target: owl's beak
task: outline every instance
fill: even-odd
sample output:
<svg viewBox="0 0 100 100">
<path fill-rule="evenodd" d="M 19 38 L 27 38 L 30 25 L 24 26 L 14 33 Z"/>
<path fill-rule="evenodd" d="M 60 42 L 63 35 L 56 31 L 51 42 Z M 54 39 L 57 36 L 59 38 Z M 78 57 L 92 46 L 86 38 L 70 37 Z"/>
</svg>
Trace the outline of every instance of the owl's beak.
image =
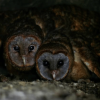
<svg viewBox="0 0 100 100">
<path fill-rule="evenodd" d="M 51 72 L 53 80 L 55 80 L 57 72 L 57 70 L 54 70 Z"/>
<path fill-rule="evenodd" d="M 25 56 L 22 56 L 23 64 L 26 65 L 26 61 Z"/>
</svg>

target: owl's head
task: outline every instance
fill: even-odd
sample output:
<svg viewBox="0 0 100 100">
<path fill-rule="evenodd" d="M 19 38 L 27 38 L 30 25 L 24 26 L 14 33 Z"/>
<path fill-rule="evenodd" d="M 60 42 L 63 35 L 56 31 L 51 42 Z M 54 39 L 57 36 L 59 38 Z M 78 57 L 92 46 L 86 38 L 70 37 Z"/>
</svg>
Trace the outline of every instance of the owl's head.
<svg viewBox="0 0 100 100">
<path fill-rule="evenodd" d="M 42 31 L 39 26 L 35 25 L 34 21 L 32 25 L 32 20 L 30 23 L 28 22 L 29 23 L 25 22 L 27 23 L 24 22 L 20 24 L 20 22 L 16 22 L 16 23 L 12 25 L 16 25 L 12 27 L 14 28 L 12 29 L 13 28 L 9 29 L 8 33 L 8 37 L 7 38 L 4 45 L 4 52 L 6 63 L 13 67 L 14 68 L 18 70 L 25 71 L 30 70 L 32 67 L 33 69 L 33 67 L 35 63 L 35 55 L 38 49 L 41 44 L 43 36 L 42 33 Z M 8 68 L 8 65 L 7 66 Z"/>
<path fill-rule="evenodd" d="M 41 78 L 48 80 L 60 80 L 65 78 L 68 73 L 68 72 L 72 65 L 73 61 L 73 54 L 71 50 L 72 49 L 68 47 L 68 49 L 66 49 L 66 47 L 61 44 L 57 43 L 45 43 L 47 44 L 43 44 L 39 49 L 39 50 L 36 55 L 36 68 L 37 72 Z"/>
</svg>

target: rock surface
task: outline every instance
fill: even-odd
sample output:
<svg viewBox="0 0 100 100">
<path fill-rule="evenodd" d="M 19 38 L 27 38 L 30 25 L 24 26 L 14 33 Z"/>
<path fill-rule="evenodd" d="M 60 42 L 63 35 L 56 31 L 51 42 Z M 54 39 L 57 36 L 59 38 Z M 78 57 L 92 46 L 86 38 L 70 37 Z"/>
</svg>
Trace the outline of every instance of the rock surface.
<svg viewBox="0 0 100 100">
<path fill-rule="evenodd" d="M 99 100 L 100 98 L 100 83 L 68 83 L 56 81 L 41 81 L 39 80 L 31 82 L 18 81 L 14 80 L 16 81 L 11 81 L 7 83 L 5 82 L 1 82 L 0 85 L 0 100 Z"/>
</svg>

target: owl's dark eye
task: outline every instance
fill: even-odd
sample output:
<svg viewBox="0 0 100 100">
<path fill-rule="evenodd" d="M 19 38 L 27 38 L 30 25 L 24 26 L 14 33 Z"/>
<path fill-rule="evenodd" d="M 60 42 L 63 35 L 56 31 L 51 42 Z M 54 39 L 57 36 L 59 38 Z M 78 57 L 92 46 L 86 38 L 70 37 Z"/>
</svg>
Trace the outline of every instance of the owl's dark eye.
<svg viewBox="0 0 100 100">
<path fill-rule="evenodd" d="M 14 50 L 18 52 L 19 52 L 20 48 L 17 44 L 15 47 L 14 45 Z"/>
<path fill-rule="evenodd" d="M 63 66 L 64 62 L 63 60 L 59 60 L 57 64 L 58 68 L 59 67 Z"/>
<path fill-rule="evenodd" d="M 34 50 L 34 46 L 32 45 L 30 46 L 28 47 L 30 48 L 28 48 L 30 52 L 33 50 Z"/>
<path fill-rule="evenodd" d="M 44 66 L 49 67 L 50 65 L 50 63 L 46 60 L 44 60 L 43 63 Z"/>
</svg>

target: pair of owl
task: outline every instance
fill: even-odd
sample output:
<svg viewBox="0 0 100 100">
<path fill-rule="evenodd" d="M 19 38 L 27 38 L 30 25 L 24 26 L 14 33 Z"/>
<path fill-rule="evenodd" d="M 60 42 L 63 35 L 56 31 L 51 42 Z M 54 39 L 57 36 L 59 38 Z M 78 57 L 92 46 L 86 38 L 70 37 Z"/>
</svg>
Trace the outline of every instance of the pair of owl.
<svg viewBox="0 0 100 100">
<path fill-rule="evenodd" d="M 7 24 L 5 31 L 2 29 L 0 30 L 3 30 L 3 37 L 5 34 L 6 40 L 4 37 L 3 41 L 4 41 L 3 45 L 5 64 L 8 71 L 11 75 L 13 75 L 26 78 L 31 76 L 30 80 L 31 79 L 33 80 L 35 79 L 34 75 L 39 74 L 37 75 L 43 79 L 50 80 L 61 80 L 63 79 L 67 81 L 77 81 L 80 79 L 94 79 L 93 75 L 94 76 L 99 80 L 100 76 L 100 65 L 98 61 L 98 57 L 94 51 L 94 50 L 91 45 L 93 37 L 96 34 L 94 33 L 98 34 L 99 30 L 98 25 L 99 27 L 98 15 L 95 20 L 95 13 L 87 13 L 89 12 L 78 7 L 72 6 L 59 6 L 55 7 L 52 7 L 48 9 L 44 10 L 36 11 L 38 12 L 32 10 L 27 12 L 23 12 L 27 14 L 20 13 L 20 17 L 17 11 L 17 17 L 14 12 L 14 14 L 13 21 L 10 17 L 11 21 L 10 24 Z"/>
</svg>

